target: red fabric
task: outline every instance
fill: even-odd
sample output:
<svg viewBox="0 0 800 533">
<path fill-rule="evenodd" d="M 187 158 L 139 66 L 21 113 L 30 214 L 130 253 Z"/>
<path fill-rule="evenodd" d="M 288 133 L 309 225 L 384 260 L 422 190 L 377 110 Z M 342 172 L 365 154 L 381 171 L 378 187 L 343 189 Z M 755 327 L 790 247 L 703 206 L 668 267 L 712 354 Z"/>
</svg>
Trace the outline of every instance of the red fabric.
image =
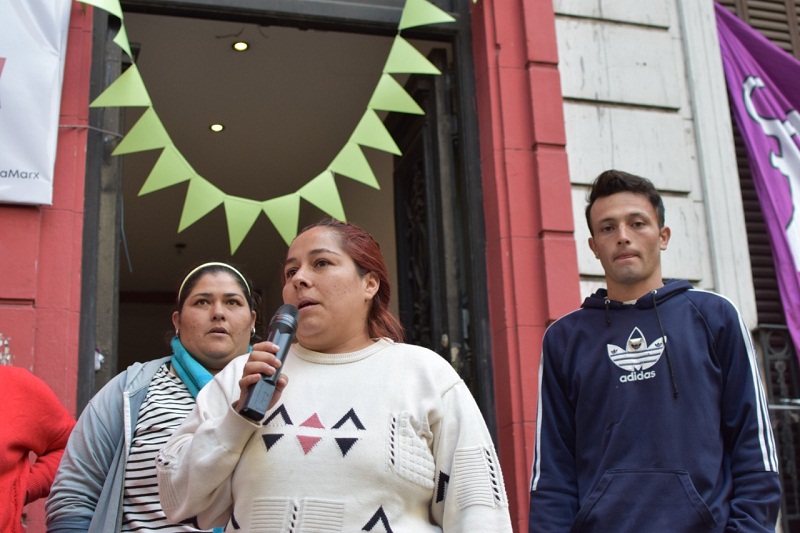
<svg viewBox="0 0 800 533">
<path fill-rule="evenodd" d="M 46 383 L 25 369 L 8 366 L 0 366 L 0 503 L 0 532 L 25 533 L 20 521 L 23 506 L 48 494 L 70 433 L 75 424 L 73 418 Z"/>
</svg>

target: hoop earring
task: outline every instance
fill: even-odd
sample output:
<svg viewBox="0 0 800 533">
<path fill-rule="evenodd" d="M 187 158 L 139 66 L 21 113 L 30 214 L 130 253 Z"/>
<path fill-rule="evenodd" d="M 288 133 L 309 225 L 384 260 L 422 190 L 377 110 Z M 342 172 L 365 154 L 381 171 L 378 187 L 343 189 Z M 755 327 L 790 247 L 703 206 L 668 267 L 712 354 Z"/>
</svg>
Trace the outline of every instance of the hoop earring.
<svg viewBox="0 0 800 533">
<path fill-rule="evenodd" d="M 251 336 L 255 336 L 256 332 L 256 328 L 254 326 L 251 333 Z"/>
<path fill-rule="evenodd" d="M 175 332 L 175 336 L 178 337 L 179 337 L 179 329 L 176 329 Z"/>
</svg>

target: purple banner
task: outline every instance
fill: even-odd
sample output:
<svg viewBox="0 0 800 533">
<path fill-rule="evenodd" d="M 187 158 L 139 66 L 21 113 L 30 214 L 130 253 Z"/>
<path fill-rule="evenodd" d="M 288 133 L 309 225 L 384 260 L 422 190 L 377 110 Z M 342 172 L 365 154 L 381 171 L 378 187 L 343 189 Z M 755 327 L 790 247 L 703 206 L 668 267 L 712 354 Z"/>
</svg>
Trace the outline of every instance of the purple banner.
<svg viewBox="0 0 800 533">
<path fill-rule="evenodd" d="M 800 67 L 800 61 L 782 50 L 715 1 L 716 17 L 724 69 L 733 112 L 746 147 L 755 187 L 770 237 L 780 293 L 788 327 L 795 346 L 795 352 L 800 356 L 800 144 Z"/>
</svg>

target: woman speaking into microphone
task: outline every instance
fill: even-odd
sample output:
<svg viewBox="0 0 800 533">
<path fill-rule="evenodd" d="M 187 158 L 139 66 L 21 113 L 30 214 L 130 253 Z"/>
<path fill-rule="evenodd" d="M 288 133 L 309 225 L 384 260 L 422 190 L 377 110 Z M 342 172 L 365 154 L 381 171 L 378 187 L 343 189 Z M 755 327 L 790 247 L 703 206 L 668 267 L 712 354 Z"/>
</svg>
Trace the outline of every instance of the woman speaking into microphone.
<svg viewBox="0 0 800 533">
<path fill-rule="evenodd" d="M 405 532 L 512 531 L 502 473 L 491 439 L 480 412 L 466 385 L 444 359 L 426 348 L 402 343 L 402 327 L 388 309 L 390 290 L 386 266 L 377 242 L 357 226 L 327 219 L 304 229 L 291 244 L 284 264 L 283 301 L 299 309 L 296 341 L 282 365 L 275 356 L 280 347 L 268 342 L 255 345 L 253 353 L 233 360 L 199 395 L 195 409 L 159 453 L 157 463 L 160 497 L 165 514 L 175 522 L 195 517 L 201 528 L 226 526 L 226 531 L 272 532 L 297 531 L 382 531 Z M 250 386 L 282 369 L 264 419 L 255 421 L 239 413 Z"/>
</svg>

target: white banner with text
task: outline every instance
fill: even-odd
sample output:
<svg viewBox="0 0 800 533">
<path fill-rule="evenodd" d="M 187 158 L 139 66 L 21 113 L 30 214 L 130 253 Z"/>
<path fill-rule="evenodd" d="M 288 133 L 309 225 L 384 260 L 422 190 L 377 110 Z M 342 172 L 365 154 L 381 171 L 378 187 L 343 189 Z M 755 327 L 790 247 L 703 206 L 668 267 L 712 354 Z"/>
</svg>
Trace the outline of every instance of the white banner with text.
<svg viewBox="0 0 800 533">
<path fill-rule="evenodd" d="M 71 0 L 1 0 L 0 5 L 0 203 L 51 205 L 53 197 L 53 183 L 61 96 L 71 5 Z"/>
</svg>

